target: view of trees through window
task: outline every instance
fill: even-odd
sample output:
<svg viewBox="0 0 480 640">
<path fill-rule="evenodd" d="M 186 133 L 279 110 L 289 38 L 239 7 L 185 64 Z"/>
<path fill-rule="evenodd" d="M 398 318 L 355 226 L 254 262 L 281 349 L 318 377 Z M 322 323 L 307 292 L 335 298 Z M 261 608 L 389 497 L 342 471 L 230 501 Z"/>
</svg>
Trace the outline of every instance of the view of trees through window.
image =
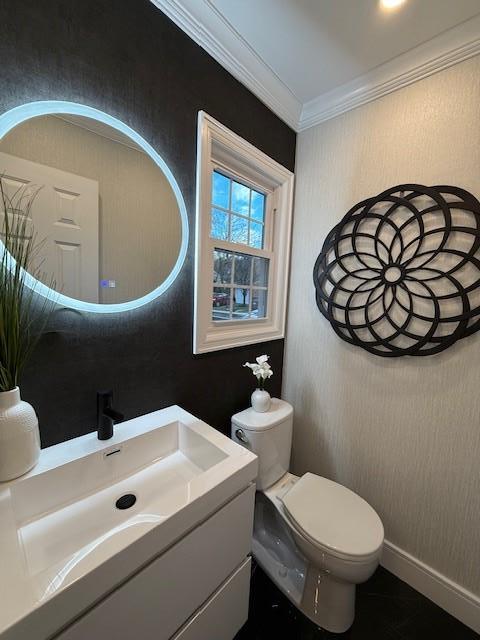
<svg viewBox="0 0 480 640">
<path fill-rule="evenodd" d="M 269 260 L 246 253 L 215 248 L 214 253 L 212 313 L 212 320 L 265 319 L 267 310 L 268 278 Z M 266 195 L 215 170 L 212 175 L 212 201 L 210 234 L 212 238 L 258 249 L 264 249 L 265 229 L 265 207 Z"/>
<path fill-rule="evenodd" d="M 215 249 L 214 256 L 212 320 L 224 320 L 256 318 L 266 318 L 267 304 L 269 260 L 261 257 Z"/>
<path fill-rule="evenodd" d="M 255 248 L 262 249 L 264 245 L 265 203 L 265 195 L 214 170 L 212 178 L 212 201 L 211 224 L 211 237 L 235 243 L 244 244 Z"/>
</svg>

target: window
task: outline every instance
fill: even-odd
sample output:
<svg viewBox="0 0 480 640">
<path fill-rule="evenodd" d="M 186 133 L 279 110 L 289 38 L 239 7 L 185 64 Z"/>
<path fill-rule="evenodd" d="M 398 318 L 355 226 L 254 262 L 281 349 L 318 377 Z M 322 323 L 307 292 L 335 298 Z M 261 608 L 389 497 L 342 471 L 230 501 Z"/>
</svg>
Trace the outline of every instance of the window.
<svg viewBox="0 0 480 640">
<path fill-rule="evenodd" d="M 264 245 L 265 205 L 265 194 L 260 192 L 225 175 L 214 169 L 212 179 L 211 237 L 236 243 L 245 244 L 251 247 L 262 249 Z"/>
<path fill-rule="evenodd" d="M 215 248 L 214 253 L 213 276 L 212 321 L 257 319 L 267 317 L 268 278 L 269 260 L 265 258 L 239 253 L 230 252 Z"/>
<path fill-rule="evenodd" d="M 199 116 L 197 179 L 197 237 L 195 306 L 194 353 L 200 353 L 284 337 L 286 289 L 287 285 L 293 184 L 293 174 L 202 111 Z"/>
</svg>

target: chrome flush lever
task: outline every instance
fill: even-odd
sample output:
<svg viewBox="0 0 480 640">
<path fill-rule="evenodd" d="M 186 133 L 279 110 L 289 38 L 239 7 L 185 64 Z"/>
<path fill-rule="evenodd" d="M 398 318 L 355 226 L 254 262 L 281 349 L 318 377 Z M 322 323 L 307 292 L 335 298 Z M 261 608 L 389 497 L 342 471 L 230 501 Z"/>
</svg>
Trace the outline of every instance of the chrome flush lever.
<svg viewBox="0 0 480 640">
<path fill-rule="evenodd" d="M 242 429 L 237 429 L 235 432 L 235 436 L 236 436 L 238 440 L 245 444 L 248 444 L 249 442 L 247 437 Z"/>
</svg>

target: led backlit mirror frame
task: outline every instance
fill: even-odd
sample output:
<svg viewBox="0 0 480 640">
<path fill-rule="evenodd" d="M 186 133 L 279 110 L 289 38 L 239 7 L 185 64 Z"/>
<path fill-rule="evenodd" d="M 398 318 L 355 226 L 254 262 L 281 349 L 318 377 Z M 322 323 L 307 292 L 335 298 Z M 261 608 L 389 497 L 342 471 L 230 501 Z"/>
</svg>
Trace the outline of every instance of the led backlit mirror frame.
<svg viewBox="0 0 480 640">
<path fill-rule="evenodd" d="M 189 227 L 185 203 L 179 187 L 170 169 L 162 158 L 145 139 L 123 122 L 98 109 L 77 103 L 65 101 L 37 101 L 18 106 L 6 112 L 0 116 L 0 140 L 13 128 L 25 121 L 38 116 L 57 114 L 69 114 L 92 118 L 112 127 L 129 137 L 146 152 L 157 165 L 166 177 L 176 197 L 180 213 L 182 234 L 181 244 L 177 260 L 169 276 L 157 287 L 147 294 L 135 300 L 113 304 L 106 304 L 86 302 L 66 296 L 51 289 L 28 274 L 25 281 L 28 286 L 44 297 L 53 297 L 58 305 L 67 307 L 82 311 L 87 311 L 97 313 L 117 313 L 138 308 L 156 299 L 169 288 L 177 277 L 184 263 L 187 251 L 189 235 Z"/>
</svg>

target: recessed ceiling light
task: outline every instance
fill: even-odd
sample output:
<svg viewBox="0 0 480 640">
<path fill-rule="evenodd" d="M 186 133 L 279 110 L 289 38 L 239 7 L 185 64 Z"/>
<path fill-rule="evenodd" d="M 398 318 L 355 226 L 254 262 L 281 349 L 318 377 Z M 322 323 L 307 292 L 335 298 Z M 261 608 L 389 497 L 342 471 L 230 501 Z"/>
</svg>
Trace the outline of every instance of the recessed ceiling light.
<svg viewBox="0 0 480 640">
<path fill-rule="evenodd" d="M 384 9 L 389 10 L 397 8 L 403 4 L 407 0 L 380 0 L 380 6 Z"/>
</svg>

